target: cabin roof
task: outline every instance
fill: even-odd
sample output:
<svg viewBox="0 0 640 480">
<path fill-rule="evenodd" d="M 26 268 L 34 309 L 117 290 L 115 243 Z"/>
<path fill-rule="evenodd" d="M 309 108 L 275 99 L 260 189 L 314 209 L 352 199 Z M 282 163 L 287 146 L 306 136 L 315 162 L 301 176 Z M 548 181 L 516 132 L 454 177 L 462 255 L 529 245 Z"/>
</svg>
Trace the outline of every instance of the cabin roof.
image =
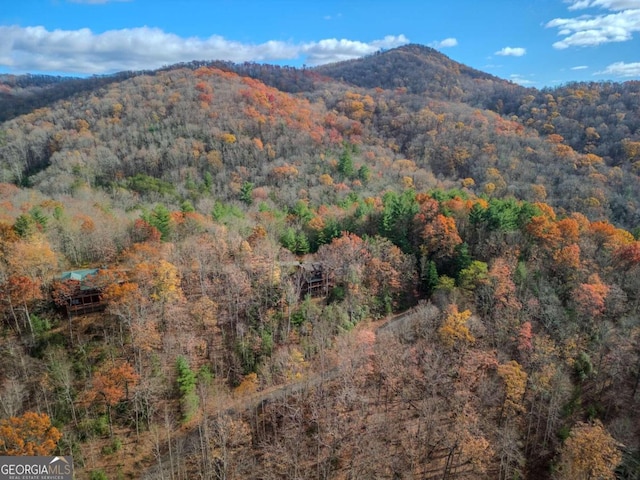
<svg viewBox="0 0 640 480">
<path fill-rule="evenodd" d="M 91 269 L 83 269 L 70 271 L 62 272 L 59 277 L 62 280 L 76 280 L 80 282 L 84 280 L 89 276 L 95 275 L 99 269 L 95 268 Z"/>
</svg>

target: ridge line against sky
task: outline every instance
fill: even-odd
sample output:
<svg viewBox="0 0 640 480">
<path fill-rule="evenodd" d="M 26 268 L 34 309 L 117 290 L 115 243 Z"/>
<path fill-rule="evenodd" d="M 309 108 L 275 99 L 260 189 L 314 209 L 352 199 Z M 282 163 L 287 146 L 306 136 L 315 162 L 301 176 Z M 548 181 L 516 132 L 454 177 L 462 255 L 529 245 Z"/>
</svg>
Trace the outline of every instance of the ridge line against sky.
<svg viewBox="0 0 640 480">
<path fill-rule="evenodd" d="M 253 61 L 296 66 L 312 66 L 356 58 L 409 43 L 419 43 L 438 49 L 454 60 L 520 84 L 539 87 L 574 81 L 627 80 L 640 78 L 640 0 L 487 0 L 480 8 L 476 0 L 421 1 L 333 0 L 298 2 L 291 0 L 264 1 L 260 0 L 184 0 L 180 2 L 167 0 L 24 0 L 7 3 L 0 14 L 0 73 L 41 73 L 71 75 L 105 74 L 125 70 L 153 69 L 176 63 L 197 60 Z"/>
</svg>

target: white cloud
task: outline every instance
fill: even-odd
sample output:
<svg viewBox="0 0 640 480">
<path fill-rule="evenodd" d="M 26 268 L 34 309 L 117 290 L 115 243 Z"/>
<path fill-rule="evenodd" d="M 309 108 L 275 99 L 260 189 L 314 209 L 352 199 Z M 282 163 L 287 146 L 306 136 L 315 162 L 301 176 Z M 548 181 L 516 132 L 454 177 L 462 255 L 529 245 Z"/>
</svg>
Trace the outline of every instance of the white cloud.
<svg viewBox="0 0 640 480">
<path fill-rule="evenodd" d="M 511 74 L 509 79 L 513 82 L 523 86 L 528 86 L 533 85 L 537 82 L 535 82 L 524 77 L 523 75 L 519 74 Z"/>
<path fill-rule="evenodd" d="M 590 68 L 587 66 L 582 65 L 580 66 L 571 67 L 571 70 L 577 71 L 580 70 L 584 70 Z"/>
<path fill-rule="evenodd" d="M 640 0 L 569 0 L 564 3 L 570 3 L 569 10 L 576 10 L 590 8 L 603 8 L 616 11 L 629 9 L 640 8 Z"/>
<path fill-rule="evenodd" d="M 302 45 L 297 53 L 306 55 L 308 64 L 313 65 L 317 65 L 352 59 L 374 53 L 380 49 L 393 48 L 410 42 L 403 34 L 398 36 L 387 36 L 380 40 L 376 40 L 368 43 L 344 39 L 327 39 L 316 42 L 312 42 Z"/>
<path fill-rule="evenodd" d="M 565 49 L 571 47 L 595 46 L 606 43 L 627 41 L 632 39 L 634 33 L 640 31 L 640 0 L 579 0 L 571 2 L 570 10 L 575 10 L 596 7 L 604 8 L 616 13 L 611 13 L 595 15 L 583 15 L 573 18 L 557 18 L 550 21 L 546 24 L 546 28 L 557 28 L 559 35 L 565 37 L 552 45 L 557 49 Z"/>
<path fill-rule="evenodd" d="M 458 42 L 456 38 L 455 38 L 449 37 L 451 38 L 447 38 L 440 41 L 435 41 L 430 43 L 429 46 L 435 49 L 440 49 L 445 48 L 454 47 L 458 45 Z"/>
<path fill-rule="evenodd" d="M 526 53 L 526 49 L 521 47 L 505 47 L 500 50 L 494 53 L 497 55 L 504 56 L 515 56 L 519 57 L 525 55 Z"/>
<path fill-rule="evenodd" d="M 597 72 L 593 75 L 607 75 L 615 77 L 640 77 L 640 62 L 628 63 L 620 62 L 616 62 L 606 67 L 605 70 Z"/>
<path fill-rule="evenodd" d="M 369 42 L 365 42 L 343 39 L 329 39 L 302 44 L 278 41 L 270 41 L 260 44 L 248 44 L 229 40 L 217 35 L 202 39 L 197 37 L 183 38 L 156 28 L 143 27 L 130 29 L 112 30 L 97 34 L 88 29 L 50 31 L 41 26 L 32 27 L 0 26 L 0 64 L 16 72 L 58 72 L 95 74 L 126 70 L 151 69 L 174 63 L 195 60 L 228 60 L 236 62 L 290 60 L 306 57 L 307 63 L 314 65 L 354 58 L 373 53 L 382 48 L 392 48 L 409 42 L 405 35 L 391 36 Z"/>
</svg>

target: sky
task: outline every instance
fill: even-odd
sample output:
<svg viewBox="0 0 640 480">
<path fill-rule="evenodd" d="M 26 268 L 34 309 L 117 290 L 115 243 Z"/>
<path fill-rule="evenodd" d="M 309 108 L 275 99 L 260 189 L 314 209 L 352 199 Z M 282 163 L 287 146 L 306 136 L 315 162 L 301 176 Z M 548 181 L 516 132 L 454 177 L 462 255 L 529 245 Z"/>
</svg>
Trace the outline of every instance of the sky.
<svg viewBox="0 0 640 480">
<path fill-rule="evenodd" d="M 129 70 L 151 69 L 192 60 L 214 60 L 247 61 L 309 67 L 363 56 L 409 43 L 431 46 L 456 61 L 519 84 L 540 88 L 560 85 L 573 81 L 623 81 L 640 79 L 640 0 L 225 0 L 4 0 L 0 12 L 0 73 L 26 73 L 83 76 Z"/>
</svg>

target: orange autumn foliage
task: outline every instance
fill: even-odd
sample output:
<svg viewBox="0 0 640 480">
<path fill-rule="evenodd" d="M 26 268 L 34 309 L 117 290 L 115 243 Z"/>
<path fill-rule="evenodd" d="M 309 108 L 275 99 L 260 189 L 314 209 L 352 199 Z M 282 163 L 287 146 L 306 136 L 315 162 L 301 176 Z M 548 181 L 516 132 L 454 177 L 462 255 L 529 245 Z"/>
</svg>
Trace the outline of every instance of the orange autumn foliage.
<svg viewBox="0 0 640 480">
<path fill-rule="evenodd" d="M 569 271 L 573 270 L 574 272 L 578 270 L 581 264 L 580 259 L 580 248 L 577 244 L 573 243 L 554 252 L 553 257 L 555 263 L 553 267 L 557 270 Z"/>
<path fill-rule="evenodd" d="M 578 241 L 580 233 L 580 225 L 578 221 L 574 218 L 564 218 L 564 219 L 557 221 L 556 224 L 561 238 L 563 242 L 568 243 L 574 243 Z"/>
<path fill-rule="evenodd" d="M 57 428 L 52 426 L 49 416 L 45 413 L 27 412 L 19 417 L 11 417 L 7 419 L 0 420 L 0 454 L 11 456 L 41 456 L 53 454 L 62 435 L 62 434 Z"/>
<path fill-rule="evenodd" d="M 605 221 L 598 221 L 590 224 L 589 227 L 589 233 L 599 247 L 609 250 L 615 250 L 623 246 L 631 243 L 635 240 L 632 234 L 625 230 L 617 228 Z"/>
<path fill-rule="evenodd" d="M 421 236 L 424 239 L 423 248 L 427 254 L 432 255 L 436 258 L 440 258 L 451 257 L 455 252 L 456 246 L 462 243 L 462 239 L 460 238 L 454 218 L 438 214 L 432 221 L 427 223 L 422 229 Z"/>
<path fill-rule="evenodd" d="M 113 406 L 128 396 L 129 390 L 135 387 L 139 380 L 139 376 L 128 362 L 123 361 L 115 364 L 108 368 L 104 368 L 94 374 L 91 387 L 85 394 L 85 400 L 90 403 L 97 401 L 104 401 L 106 405 Z"/>
<path fill-rule="evenodd" d="M 526 232 L 530 235 L 540 244 L 546 248 L 552 248 L 560 242 L 560 233 L 556 223 L 547 216 L 543 215 L 531 217 L 529 222 L 525 227 Z"/>
<path fill-rule="evenodd" d="M 589 277 L 588 282 L 580 284 L 573 292 L 573 298 L 578 312 L 587 317 L 600 316 L 605 310 L 605 301 L 610 289 L 607 285 L 603 283 L 596 272 Z"/>
</svg>

